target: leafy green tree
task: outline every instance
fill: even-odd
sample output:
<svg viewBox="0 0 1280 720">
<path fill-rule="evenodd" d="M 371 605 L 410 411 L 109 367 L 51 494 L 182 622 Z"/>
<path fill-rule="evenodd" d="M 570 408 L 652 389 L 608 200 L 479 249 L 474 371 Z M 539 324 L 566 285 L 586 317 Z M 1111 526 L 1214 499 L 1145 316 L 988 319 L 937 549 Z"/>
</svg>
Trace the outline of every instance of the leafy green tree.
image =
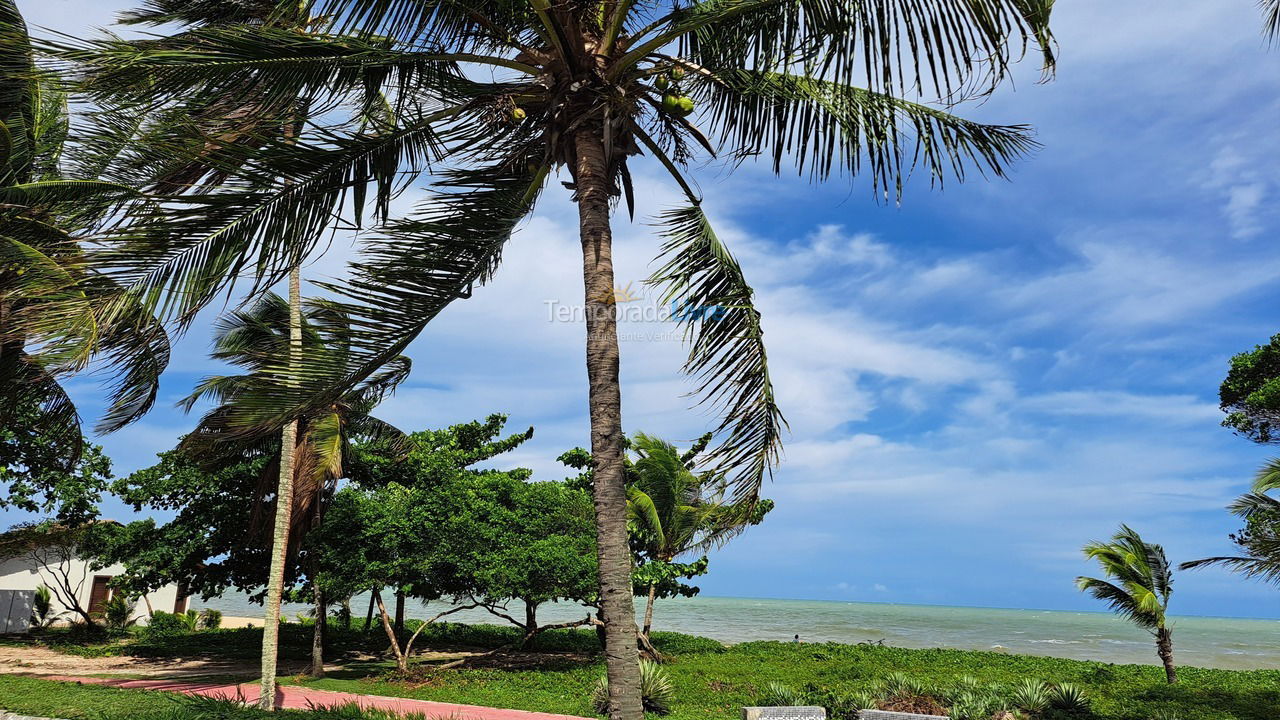
<svg viewBox="0 0 1280 720">
<path fill-rule="evenodd" d="M 1231 359 L 1229 371 L 1220 388 L 1220 406 L 1227 415 L 1222 424 L 1256 443 L 1268 444 L 1280 442 L 1277 430 L 1280 425 L 1280 334 L 1272 337 L 1268 344 L 1256 346 L 1253 350 L 1237 354 Z"/>
<path fill-rule="evenodd" d="M 669 442 L 637 432 L 631 439 L 630 448 L 638 457 L 631 465 L 627 489 L 633 547 L 644 561 L 636 573 L 645 576 L 641 587 L 648 589 L 641 639 L 647 647 L 653 648 L 648 641 L 656 599 L 682 591 L 676 579 L 706 572 L 706 558 L 695 564 L 674 563 L 676 559 L 723 545 L 750 526 L 759 524 L 774 505 L 771 500 L 749 500 L 736 502 L 726 499 L 724 478 L 717 472 L 697 470 L 699 457 L 711 440 L 710 434 L 703 437 L 690 449 L 682 453 Z"/>
<path fill-rule="evenodd" d="M 84 449 L 69 450 L 75 460 L 68 466 L 67 428 L 51 427 L 46 411 L 37 405 L 27 403 L 23 407 L 12 408 L 6 422 L 0 425 L 0 485 L 7 486 L 7 493 L 0 496 L 0 507 L 41 514 L 68 525 L 79 525 L 96 518 L 101 497 L 112 481 L 111 462 L 99 446 L 85 442 L 77 433 L 76 440 Z"/>
<path fill-rule="evenodd" d="M 579 212 L 585 291 L 586 348 L 602 609 L 605 618 L 611 719 L 637 720 L 641 714 L 627 523 L 610 212 L 616 197 L 632 198 L 630 159 L 645 153 L 656 160 L 688 196 L 688 205 L 663 213 L 664 261 L 652 280 L 682 312 L 692 346 L 687 368 L 705 399 L 723 411 L 720 444 L 709 454 L 744 499 L 753 497 L 776 462 L 784 424 L 770 384 L 760 321 L 740 267 L 712 230 L 686 172 L 701 153 L 767 157 L 777 172 L 792 164 L 818 181 L 842 171 L 869 173 L 878 192 L 896 197 L 917 164 L 935 181 L 979 171 L 1002 177 L 1007 164 L 1033 146 L 1027 127 L 980 125 L 912 100 L 924 94 L 959 101 L 995 90 L 1029 42 L 1051 63 L 1050 0 L 847 4 L 793 0 L 709 0 L 674 6 L 607 0 L 569 4 L 485 0 L 464 7 L 434 0 L 317 0 L 303 5 L 329 22 L 322 32 L 301 33 L 268 24 L 201 31 L 199 43 L 177 51 L 103 40 L 77 57 L 90 64 L 98 101 L 137 108 L 194 107 L 230 93 L 266 99 L 308 97 L 334 114 L 315 114 L 297 141 L 218 147 L 219 161 L 246 185 L 201 197 L 200 212 L 170 213 L 115 251 L 134 261 L 132 289 L 150 298 L 181 287 L 180 314 L 190 314 L 246 268 L 262 288 L 281 278 L 319 240 L 313 228 L 330 222 L 349 191 L 353 214 L 364 211 L 368 183 L 377 185 L 376 214 L 385 219 L 395 187 L 432 167 L 435 191 L 415 216 L 383 225 L 353 268 L 353 277 L 332 287 L 362 310 L 369 362 L 398 353 L 448 304 L 491 277 L 513 228 L 530 213 L 552 170 L 566 167 Z"/>
<path fill-rule="evenodd" d="M 1172 568 L 1161 545 L 1144 542 L 1138 533 L 1124 524 L 1109 542 L 1092 541 L 1083 547 L 1085 555 L 1099 563 L 1107 579 L 1077 577 L 1078 588 L 1107 603 L 1114 612 L 1152 633 L 1156 640 L 1157 653 L 1164 666 L 1168 684 L 1176 683 L 1177 678 L 1173 655 L 1172 632 L 1167 623 L 1167 608 L 1172 589 Z"/>
<path fill-rule="evenodd" d="M 1258 472 L 1251 491 L 1235 500 L 1228 508 L 1232 513 L 1244 520 L 1244 528 L 1230 536 L 1240 550 L 1240 555 L 1211 557 L 1180 564 L 1180 569 L 1191 569 L 1209 566 L 1220 566 L 1248 577 L 1280 585 L 1280 501 L 1267 493 L 1280 488 L 1280 459 L 1272 459 Z"/>
</svg>

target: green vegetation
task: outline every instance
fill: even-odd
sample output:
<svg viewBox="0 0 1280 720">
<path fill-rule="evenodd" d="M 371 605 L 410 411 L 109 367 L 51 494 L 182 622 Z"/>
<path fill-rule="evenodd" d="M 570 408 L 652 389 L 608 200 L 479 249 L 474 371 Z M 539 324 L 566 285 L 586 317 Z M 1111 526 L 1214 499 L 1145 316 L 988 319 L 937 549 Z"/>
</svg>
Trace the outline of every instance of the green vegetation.
<svg viewBox="0 0 1280 720">
<path fill-rule="evenodd" d="M 980 691 L 995 689 L 1004 698 L 1026 693 L 1024 683 L 1038 681 L 1054 687 L 1049 704 L 1063 709 L 1083 694 L 1090 711 L 1070 716 L 1082 720 L 1147 720 L 1163 712 L 1188 720 L 1272 720 L 1280 714 L 1280 671 L 1235 671 L 1183 667 L 1178 685 L 1166 685 L 1161 668 L 959 650 L 911 650 L 871 646 L 758 642 L 725 647 L 704 638 L 655 631 L 653 641 L 670 662 L 662 666 L 673 688 L 670 720 L 731 720 L 738 717 L 739 707 L 756 703 L 773 683 L 806 698 L 814 697 L 831 706 L 842 699 L 855 702 L 858 694 L 873 696 L 888 688 L 905 696 L 914 687 Z M 546 655 L 494 660 L 476 667 L 435 670 L 420 664 L 407 681 L 399 678 L 391 661 L 354 663 L 322 680 L 293 680 L 323 689 L 592 716 L 591 697 L 603 670 L 596 633 L 581 629 L 548 631 L 537 638 L 533 649 Z M 211 631 L 169 639 L 167 645 L 142 645 L 134 649 L 156 655 L 258 658 L 261 629 Z M 37 711 L 59 695 L 67 695 L 67 707 L 101 707 L 121 692 L 0 676 L 0 695 L 18 711 Z M 422 644 L 433 649 L 490 648 L 519 639 L 520 631 L 513 627 L 439 623 L 424 631 Z M 292 624 L 282 626 L 282 656 L 304 659 L 309 651 L 310 628 Z M 336 653 L 387 644 L 378 634 L 333 632 Z M 135 693 L 141 710 L 150 707 L 156 694 Z"/>
<path fill-rule="evenodd" d="M 1255 578 L 1274 584 L 1280 584 L 1280 501 L 1267 493 L 1280 488 L 1280 459 L 1272 459 L 1258 472 L 1251 490 L 1234 501 L 1228 509 L 1245 522 L 1244 527 L 1230 536 L 1240 551 L 1240 555 L 1211 557 L 1181 564 L 1179 569 L 1190 569 L 1214 565 L 1223 567 L 1249 578 Z"/>
</svg>

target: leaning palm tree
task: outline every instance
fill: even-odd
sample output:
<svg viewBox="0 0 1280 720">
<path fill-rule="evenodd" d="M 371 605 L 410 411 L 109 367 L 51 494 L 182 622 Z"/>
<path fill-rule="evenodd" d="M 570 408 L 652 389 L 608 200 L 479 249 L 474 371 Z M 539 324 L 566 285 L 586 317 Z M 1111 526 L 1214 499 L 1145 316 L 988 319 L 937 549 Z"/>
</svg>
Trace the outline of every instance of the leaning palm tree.
<svg viewBox="0 0 1280 720">
<path fill-rule="evenodd" d="M 1280 501 L 1267 493 L 1280 488 L 1280 457 L 1270 461 L 1260 469 L 1250 492 L 1236 499 L 1227 509 L 1245 521 L 1245 528 L 1230 537 L 1242 551 L 1241 555 L 1211 557 L 1183 563 L 1178 567 L 1183 570 L 1212 566 L 1220 566 L 1249 577 L 1280 585 Z"/>
<path fill-rule="evenodd" d="M 1084 555 L 1099 562 L 1108 580 L 1085 577 L 1077 577 L 1078 588 L 1107 603 L 1113 611 L 1152 633 L 1156 639 L 1157 653 L 1164 666 L 1168 683 L 1175 683 L 1177 678 L 1173 655 L 1172 632 L 1167 623 L 1167 608 L 1172 589 L 1172 569 L 1161 546 L 1145 542 L 1136 531 L 1123 524 L 1110 542 L 1091 541 L 1084 548 Z"/>
<path fill-rule="evenodd" d="M 308 111 L 306 98 L 278 94 L 267 97 L 232 91 L 206 97 L 201 104 L 173 107 L 149 121 L 107 115 L 88 135 L 89 158 L 108 158 L 97 163 L 129 181 L 168 197 L 205 193 L 228 182 L 233 172 L 219 164 L 219 151 L 230 146 L 254 153 L 273 139 L 292 144 Z M 167 38 L 143 40 L 136 44 L 153 52 L 177 52 L 201 45 L 200 32 L 241 27 L 302 31 L 312 23 L 305 3 L 282 6 L 275 0 L 238 0 L 232 3 L 179 0 L 147 0 L 143 6 L 120 16 L 124 24 L 157 26 L 176 25 L 180 30 Z M 278 505 L 272 539 L 272 556 L 265 609 L 259 706 L 273 709 L 280 609 L 288 549 L 297 543 L 290 536 L 294 472 L 292 452 L 299 437 L 299 419 L 293 416 L 281 422 L 279 463 L 275 495 L 285 500 Z M 301 349 L 301 255 L 289 260 L 287 275 L 292 347 L 291 360 L 296 366 Z M 366 378 L 352 377 L 338 391 L 353 388 Z M 131 149 L 123 161 L 116 156 L 123 145 Z M 313 672 L 323 673 L 322 662 L 313 662 Z M 268 253 L 259 253 L 258 262 L 270 262 Z M 317 585 L 317 606 L 324 605 Z M 324 626 L 317 622 L 317 634 Z"/>
<path fill-rule="evenodd" d="M 698 457 L 713 438 L 709 435 L 702 436 L 688 451 L 682 453 L 670 442 L 642 433 L 635 433 L 629 447 L 638 457 L 631 467 L 627 493 L 633 545 L 649 564 L 660 571 L 680 557 L 705 551 L 724 544 L 751 525 L 758 524 L 774 504 L 769 500 L 750 500 L 735 502 L 724 497 L 723 478 L 714 472 L 697 472 Z M 656 576 L 648 581 L 644 619 L 640 634 L 641 643 L 651 655 L 657 655 L 649 639 L 660 582 Z"/>
<path fill-rule="evenodd" d="M 934 96 L 950 107 L 996 89 L 1030 45 L 1051 65 L 1050 0 L 880 1 L 859 4 L 821 0 L 703 0 L 670 4 L 607 0 L 552 4 L 548 0 L 311 0 L 309 13 L 330 22 L 309 34 L 269 25 L 200 29 L 198 43 L 179 50 L 109 39 L 61 51 L 86 69 L 94 99 L 109 117 L 198 107 L 233 92 L 262 101 L 305 96 L 315 110 L 292 144 L 275 139 L 219 146 L 215 155 L 231 182 L 184 208 L 142 219 L 98 256 L 131 292 L 153 299 L 168 317 L 188 318 L 246 275 L 250 294 L 271 286 L 318 244 L 335 217 L 378 219 L 348 277 L 328 286 L 347 303 L 367 357 L 361 373 L 402 351 L 441 310 L 493 276 L 512 231 L 529 215 L 552 173 L 562 170 L 578 209 L 583 266 L 588 393 L 611 718 L 633 720 L 641 714 L 628 541 L 611 226 L 615 200 L 632 202 L 631 165 L 642 154 L 664 169 L 687 201 L 661 214 L 662 263 L 650 281 L 679 307 L 691 347 L 686 367 L 703 399 L 723 413 L 710 462 L 748 502 L 773 470 L 784 425 L 770 382 L 760 317 L 740 267 L 710 225 L 688 172 L 702 156 L 719 155 L 735 162 L 762 155 L 776 173 L 789 166 L 819 182 L 839 173 L 866 174 L 879 195 L 896 199 L 914 168 L 938 182 L 978 172 L 1002 178 L 1008 164 L 1034 147 L 1028 127 L 978 124 L 917 100 Z M 390 198 L 429 168 L 432 196 L 409 218 L 389 220 Z M 281 419 L 330 402 L 337 389 L 277 406 Z M 724 313 L 696 312 L 711 305 Z"/>
<path fill-rule="evenodd" d="M 249 310 L 231 312 L 218 324 L 212 357 L 245 370 L 243 374 L 206 377 L 181 404 L 188 410 L 203 399 L 217 403 L 202 418 L 196 429 L 184 438 L 181 449 L 212 468 L 281 443 L 278 462 L 264 468 L 249 531 L 263 535 L 273 550 L 267 585 L 268 615 L 274 606 L 276 626 L 289 558 L 295 556 L 307 533 L 318 527 L 339 479 L 343 477 L 352 453 L 351 438 L 395 444 L 404 438 L 401 431 L 371 415 L 374 408 L 408 376 L 411 361 L 405 356 L 396 357 L 360 384 L 337 397 L 332 403 L 293 420 L 294 431 L 281 433 L 267 407 L 282 394 L 319 391 L 348 376 L 353 361 L 350 322 L 335 304 L 315 300 L 303 306 L 293 285 L 291 301 L 269 294 Z M 274 702 L 275 641 L 264 647 L 263 682 L 273 685 L 259 697 Z M 305 354 L 312 372 L 302 379 L 294 371 L 300 354 Z M 322 630 L 324 601 L 315 582 L 317 597 L 317 636 Z M 317 652 L 313 658 L 313 673 L 323 674 L 323 660 Z"/>
<path fill-rule="evenodd" d="M 74 463 L 84 443 L 79 414 L 59 382 L 61 378 L 84 369 L 91 361 L 104 360 L 120 370 L 108 410 L 98 429 L 115 430 L 145 413 L 154 401 L 160 366 L 167 357 L 168 340 L 162 329 L 133 301 L 120 302 L 108 313 L 97 300 L 116 291 L 109 279 L 87 268 L 83 242 L 103 226 L 105 217 L 141 196 L 122 184 L 101 181 L 90 175 L 77 175 L 63 157 L 70 143 L 67 98 L 61 79 L 37 66 L 26 26 L 13 0 L 0 0 L 0 426 L 33 425 L 51 440 L 66 464 Z"/>
</svg>

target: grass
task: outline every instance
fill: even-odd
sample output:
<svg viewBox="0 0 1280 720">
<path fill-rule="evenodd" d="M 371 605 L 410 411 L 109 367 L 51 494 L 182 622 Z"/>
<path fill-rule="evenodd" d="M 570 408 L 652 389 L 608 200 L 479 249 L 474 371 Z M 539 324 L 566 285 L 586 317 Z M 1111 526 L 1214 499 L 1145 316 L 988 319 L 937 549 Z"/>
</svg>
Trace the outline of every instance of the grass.
<svg viewBox="0 0 1280 720">
<path fill-rule="evenodd" d="M 1093 714 L 1086 720 L 1146 720 L 1168 712 L 1184 720 L 1273 720 L 1280 716 L 1280 671 L 1239 671 L 1193 668 L 1180 668 L 1180 684 L 1170 687 L 1163 682 L 1163 670 L 1155 666 L 1123 665 L 977 651 L 904 649 L 833 644 L 747 643 L 726 648 L 712 640 L 671 633 L 655 633 L 655 642 L 671 661 L 665 666 L 676 692 L 671 720 L 728 720 L 739 716 L 741 706 L 752 704 L 769 682 L 777 682 L 797 689 L 846 693 L 869 689 L 890 673 L 901 672 L 928 685 L 949 686 L 969 675 L 986 685 L 1010 686 L 1025 678 L 1080 684 L 1093 702 Z M 484 667 L 433 670 L 429 664 L 418 665 L 410 678 L 397 678 L 385 662 L 353 663 L 321 680 L 286 679 L 322 689 L 591 716 L 590 691 L 604 671 L 593 632 L 572 630 L 549 633 L 536 645 L 544 654 L 497 655 Z M 191 656 L 194 647 L 213 657 L 255 657 L 261 630 L 220 630 L 132 647 L 120 644 L 116 651 Z M 442 649 L 498 647 L 514 638 L 513 628 L 450 624 L 424 632 L 423 648 Z M 45 708 L 97 708 L 100 703 L 120 702 L 117 690 L 69 687 L 67 698 Z M 386 642 L 377 633 L 333 632 L 334 650 L 381 650 Z M 297 658 L 306 657 L 311 628 L 285 626 L 285 654 Z M 54 702 L 54 692 L 29 691 L 27 703 Z M 0 676 L 0 697 L 9 702 L 14 681 Z M 10 709 L 31 712 L 40 708 L 24 706 Z"/>
</svg>

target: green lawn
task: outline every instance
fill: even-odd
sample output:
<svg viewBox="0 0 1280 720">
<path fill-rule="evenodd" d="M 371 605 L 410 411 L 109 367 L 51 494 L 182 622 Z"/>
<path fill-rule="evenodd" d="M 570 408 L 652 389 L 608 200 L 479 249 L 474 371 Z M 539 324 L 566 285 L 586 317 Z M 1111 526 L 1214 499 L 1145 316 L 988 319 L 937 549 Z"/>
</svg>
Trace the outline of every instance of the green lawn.
<svg viewBox="0 0 1280 720">
<path fill-rule="evenodd" d="M 705 639 L 662 633 L 655 638 L 670 660 L 666 667 L 676 691 L 672 720 L 727 720 L 738 717 L 740 706 L 751 704 L 767 683 L 780 682 L 792 687 L 844 693 L 870 688 L 891 672 L 901 672 L 930 685 L 949 686 L 967 674 L 987 685 L 1009 685 L 1025 678 L 1082 685 L 1093 702 L 1093 713 L 1080 720 L 1149 720 L 1163 711 L 1184 720 L 1274 720 L 1280 717 L 1280 671 L 1240 671 L 1182 668 L 1178 686 L 1166 686 L 1161 668 L 957 650 L 917 650 L 831 644 L 749 643 L 726 648 Z M 540 639 L 540 649 L 560 652 L 521 656 L 521 661 L 480 668 L 433 671 L 423 665 L 409 683 L 388 678 L 388 663 L 353 663 L 329 678 L 313 681 L 286 680 L 326 689 L 591 716 L 588 696 L 603 671 L 592 632 L 563 631 Z M 84 711 L 69 717 L 92 717 L 129 706 L 127 699 L 137 694 L 98 688 L 71 688 L 54 692 L 39 681 L 0 678 L 0 698 L 20 697 L 23 704 L 10 709 L 33 712 L 69 707 Z M 189 655 L 199 646 L 210 656 L 253 657 L 259 630 L 236 630 L 144 643 L 137 647 L 115 646 L 112 652 Z M 426 648 L 496 647 L 512 636 L 507 628 L 449 625 L 426 632 Z M 375 634 L 334 632 L 335 649 L 377 649 L 386 642 Z M 287 655 L 305 657 L 306 628 L 294 628 L 285 633 Z M 139 710 L 149 710 L 158 699 L 139 698 Z"/>
</svg>

